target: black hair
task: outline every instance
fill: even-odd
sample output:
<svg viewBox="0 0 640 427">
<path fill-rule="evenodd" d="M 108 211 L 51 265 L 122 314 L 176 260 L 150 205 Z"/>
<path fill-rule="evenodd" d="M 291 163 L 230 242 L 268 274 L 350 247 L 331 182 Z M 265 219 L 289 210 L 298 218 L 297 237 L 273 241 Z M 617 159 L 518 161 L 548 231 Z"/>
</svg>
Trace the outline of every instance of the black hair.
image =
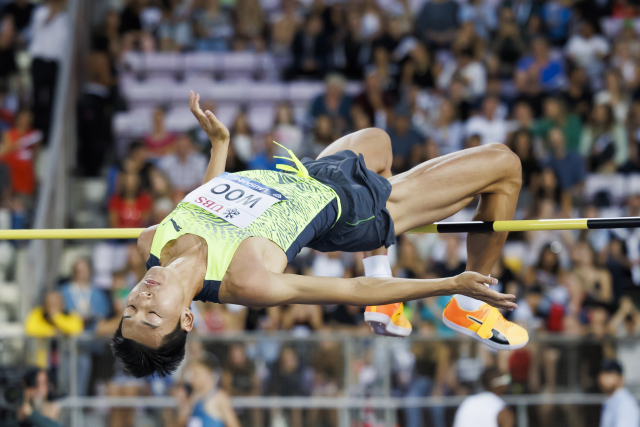
<svg viewBox="0 0 640 427">
<path fill-rule="evenodd" d="M 488 367 L 482 374 L 480 378 L 481 383 L 483 387 L 486 391 L 490 391 L 494 388 L 493 381 L 503 375 L 499 369 L 495 367 Z"/>
<path fill-rule="evenodd" d="M 152 348 L 122 336 L 122 319 L 120 325 L 112 337 L 111 346 L 114 355 L 124 363 L 127 372 L 137 378 L 141 378 L 155 374 L 160 377 L 164 377 L 174 372 L 179 366 L 185 356 L 185 350 L 187 335 L 187 331 L 182 330 L 181 325 L 179 320 L 175 329 L 164 337 L 161 346 L 157 348 Z"/>
</svg>

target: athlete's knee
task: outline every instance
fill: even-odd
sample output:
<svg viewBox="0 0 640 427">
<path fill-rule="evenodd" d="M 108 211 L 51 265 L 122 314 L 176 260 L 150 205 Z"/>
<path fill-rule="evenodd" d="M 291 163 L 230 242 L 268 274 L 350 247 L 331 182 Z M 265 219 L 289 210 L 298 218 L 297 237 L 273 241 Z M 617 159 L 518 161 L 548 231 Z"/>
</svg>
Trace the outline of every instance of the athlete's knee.
<svg viewBox="0 0 640 427">
<path fill-rule="evenodd" d="M 385 130 L 378 128 L 369 128 L 358 131 L 366 142 L 367 146 L 371 147 L 375 146 L 375 152 L 380 153 L 385 153 L 382 157 L 385 163 L 382 168 L 390 171 L 393 159 L 392 156 L 392 147 L 390 138 L 388 134 Z"/>
<path fill-rule="evenodd" d="M 497 144 L 502 147 L 496 155 L 495 164 L 499 166 L 502 171 L 505 182 L 516 187 L 519 192 L 522 182 L 522 166 L 520 158 L 510 149 L 502 144 Z"/>
</svg>

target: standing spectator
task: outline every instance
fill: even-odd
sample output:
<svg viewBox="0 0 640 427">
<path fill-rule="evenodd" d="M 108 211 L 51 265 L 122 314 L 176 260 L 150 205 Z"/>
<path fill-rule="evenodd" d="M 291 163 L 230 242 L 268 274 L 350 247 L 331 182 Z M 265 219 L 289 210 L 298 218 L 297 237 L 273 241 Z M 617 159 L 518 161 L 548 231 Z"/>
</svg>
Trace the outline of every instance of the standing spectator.
<svg viewBox="0 0 640 427">
<path fill-rule="evenodd" d="M 609 54 L 609 44 L 605 38 L 596 34 L 592 23 L 588 21 L 583 21 L 580 25 L 580 29 L 579 33 L 572 36 L 569 40 L 565 48 L 568 58 L 580 67 L 584 68 L 589 76 L 592 82 L 597 83 L 597 79 L 601 76 L 605 66 L 604 59 Z"/>
<path fill-rule="evenodd" d="M 150 156 L 155 157 L 159 157 L 169 153 L 174 149 L 174 144 L 177 139 L 177 134 L 166 129 L 165 124 L 166 109 L 162 107 L 157 107 L 153 113 L 153 123 L 152 132 L 143 136 L 143 143 Z"/>
<path fill-rule="evenodd" d="M 109 212 L 110 226 L 114 228 L 137 228 L 142 227 L 147 224 L 151 212 L 152 204 L 152 199 L 148 194 L 141 190 L 139 175 L 132 173 L 123 173 L 119 185 L 120 189 L 118 193 L 113 195 L 109 202 Z"/>
<path fill-rule="evenodd" d="M 482 144 L 497 143 L 506 143 L 508 131 L 508 124 L 497 112 L 499 104 L 499 99 L 492 95 L 488 95 L 482 102 L 482 110 L 481 114 L 474 116 L 467 121 L 466 126 L 465 133 L 468 137 L 472 135 L 480 135 Z"/>
<path fill-rule="evenodd" d="M 30 196 L 34 194 L 36 182 L 34 167 L 34 159 L 38 144 L 42 139 L 42 132 L 38 130 L 33 129 L 33 115 L 30 110 L 22 109 L 17 114 L 14 127 L 8 130 L 3 136 L 0 146 L 0 162 L 4 163 L 9 167 L 11 182 L 11 186 L 14 193 Z"/>
<path fill-rule="evenodd" d="M 432 0 L 424 3 L 415 20 L 415 27 L 418 31 L 418 35 L 427 45 L 436 48 L 446 48 L 452 43 L 455 37 L 458 24 L 458 13 L 459 8 L 458 3 L 452 0 Z"/>
<path fill-rule="evenodd" d="M 603 405 L 600 423 L 600 427 L 634 427 L 640 424 L 640 408 L 636 399 L 624 386 L 622 366 L 616 360 L 605 360 L 602 365 L 598 379 L 599 386 L 603 393 L 608 396 Z"/>
<path fill-rule="evenodd" d="M 202 178 L 205 174 L 209 160 L 202 154 L 195 151 L 191 140 L 189 136 L 185 134 L 181 134 L 176 139 L 174 152 L 161 158 L 158 163 L 158 167 L 167 175 L 174 190 L 181 192 L 183 196 L 190 191 L 202 184 Z"/>
<path fill-rule="evenodd" d="M 48 143 L 55 89 L 60 63 L 69 45 L 68 40 L 68 18 L 66 10 L 65 0 L 51 0 L 34 11 L 32 22 L 32 36 L 29 51 L 32 58 L 31 73 L 33 88 L 32 102 L 34 113 L 34 126 L 44 133 L 43 142 Z"/>
<path fill-rule="evenodd" d="M 316 119 L 320 116 L 327 116 L 331 121 L 334 126 L 342 132 L 346 131 L 348 117 L 349 117 L 353 101 L 351 97 L 344 93 L 345 80 L 342 75 L 333 73 L 327 76 L 325 80 L 325 93 L 319 95 L 311 102 L 310 107 L 309 114 L 312 119 Z"/>
<path fill-rule="evenodd" d="M 496 368 L 489 368 L 482 374 L 481 379 L 484 391 L 466 398 L 461 404 L 456 413 L 454 421 L 454 427 L 465 427 L 469 426 L 480 427 L 490 427 L 494 426 L 505 427 L 515 427 L 515 416 L 512 410 L 507 407 L 505 402 L 501 397 L 507 390 L 510 383 L 510 376 L 507 374 L 503 374 Z"/>
<path fill-rule="evenodd" d="M 322 79 L 327 69 L 328 63 L 329 47 L 329 43 L 324 34 L 322 17 L 312 13 L 306 20 L 303 28 L 298 31 L 293 40 L 291 47 L 291 51 L 293 58 L 293 64 L 287 73 L 287 79 L 293 79 L 299 77 L 307 77 L 313 79 Z"/>
</svg>

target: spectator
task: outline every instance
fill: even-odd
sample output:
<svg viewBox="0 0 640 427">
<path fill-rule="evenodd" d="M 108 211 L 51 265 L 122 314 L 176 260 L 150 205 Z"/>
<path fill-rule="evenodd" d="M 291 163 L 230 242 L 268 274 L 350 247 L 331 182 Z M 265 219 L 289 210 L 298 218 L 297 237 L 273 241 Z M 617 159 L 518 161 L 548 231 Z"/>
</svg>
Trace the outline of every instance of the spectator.
<svg viewBox="0 0 640 427">
<path fill-rule="evenodd" d="M 434 60 L 432 55 L 423 43 L 418 42 L 415 46 L 409 53 L 409 58 L 404 64 L 402 71 L 402 79 L 404 85 L 415 85 L 421 89 L 431 89 L 435 88 L 436 82 L 440 71 L 440 67 Z"/>
<path fill-rule="evenodd" d="M 345 80 L 344 77 L 338 74 L 329 74 L 325 80 L 325 90 L 324 94 L 319 95 L 311 102 L 309 113 L 312 119 L 316 119 L 321 116 L 327 116 L 331 121 L 333 126 L 342 133 L 346 130 L 348 123 L 346 120 L 349 116 L 353 101 L 351 97 L 344 93 Z"/>
<path fill-rule="evenodd" d="M 548 134 L 552 128 L 556 127 L 560 128 L 563 132 L 567 150 L 571 152 L 577 152 L 580 146 L 580 142 L 582 135 L 582 124 L 578 116 L 567 112 L 564 102 L 557 98 L 550 97 L 545 99 L 543 108 L 545 116 L 535 123 L 532 129 L 533 135 L 549 138 Z"/>
<path fill-rule="evenodd" d="M 259 395 L 260 385 L 259 379 L 255 369 L 255 365 L 247 358 L 245 348 L 243 344 L 232 344 L 229 348 L 227 359 L 222 376 L 222 388 L 231 396 L 255 396 Z M 242 412 L 238 414 L 242 425 L 248 425 L 248 418 L 251 420 L 254 427 L 259 427 L 262 422 L 260 410 L 253 410 L 249 412 Z"/>
<path fill-rule="evenodd" d="M 17 33 L 22 33 L 28 26 L 32 18 L 32 14 L 36 6 L 27 0 L 13 0 L 15 1 L 8 2 L 0 12 L 0 18 L 11 17 L 13 25 Z"/>
<path fill-rule="evenodd" d="M 579 33 L 572 36 L 565 47 L 568 58 L 580 67 L 584 68 L 592 81 L 597 83 L 597 78 L 601 76 L 605 67 L 604 59 L 609 53 L 609 44 L 605 38 L 596 34 L 593 24 L 588 21 L 583 21 L 580 25 L 580 29 Z"/>
<path fill-rule="evenodd" d="M 191 22 L 189 20 L 189 5 L 184 4 L 179 0 L 170 0 L 163 2 L 162 13 L 162 18 L 159 24 L 158 29 L 159 47 L 162 52 L 178 52 L 184 49 L 191 48 L 194 42 Z"/>
<path fill-rule="evenodd" d="M 270 380 L 267 393 L 271 396 L 303 396 L 309 394 L 310 384 L 309 373 L 304 365 L 300 362 L 299 357 L 293 349 L 289 347 L 284 347 L 281 351 L 278 359 L 273 365 L 270 370 Z M 298 408 L 290 409 L 290 421 L 289 425 L 293 427 L 302 427 L 302 411 Z"/>
<path fill-rule="evenodd" d="M 369 122 L 375 127 L 386 128 L 387 110 L 394 107 L 397 102 L 397 98 L 392 92 L 383 90 L 377 70 L 373 69 L 369 69 L 366 74 L 365 79 L 364 91 L 354 99 L 354 105 L 359 107 L 369 118 Z"/>
<path fill-rule="evenodd" d="M 388 131 L 389 136 L 393 152 L 393 161 L 392 168 L 397 172 L 402 172 L 408 169 L 412 162 L 411 156 L 414 146 L 422 143 L 424 139 L 422 135 L 413 127 L 408 112 L 403 108 L 399 106 L 394 115 L 394 119 L 391 126 Z"/>
<path fill-rule="evenodd" d="M 294 335 L 301 336 L 306 336 L 312 331 L 318 331 L 323 329 L 323 316 L 321 306 L 293 304 L 286 308 L 282 316 L 282 322 L 281 326 L 283 330 L 290 330 Z"/>
<path fill-rule="evenodd" d="M 573 12 L 571 8 L 571 1 L 565 0 L 552 0 L 547 2 L 542 6 L 541 15 L 550 38 L 554 45 L 560 46 L 564 44 L 568 37 L 569 25 L 573 15 Z"/>
<path fill-rule="evenodd" d="M 314 14 L 310 14 L 307 18 L 303 27 L 296 33 L 291 46 L 291 53 L 293 57 L 293 64 L 287 75 L 288 80 L 300 77 L 305 77 L 318 80 L 323 78 L 328 68 L 329 43 L 324 34 L 323 29 L 323 22 L 321 16 Z"/>
<path fill-rule="evenodd" d="M 46 294 L 44 304 L 35 308 L 30 312 L 25 321 L 25 332 L 30 336 L 41 338 L 54 337 L 59 334 L 72 335 L 77 335 L 81 333 L 83 329 L 83 320 L 76 312 L 65 310 L 63 297 L 60 293 L 51 291 Z"/>
<path fill-rule="evenodd" d="M 438 78 L 438 87 L 444 90 L 450 87 L 455 76 L 464 86 L 464 93 L 467 100 L 474 102 L 484 95 L 486 91 L 487 83 L 486 70 L 482 64 L 474 58 L 474 51 L 468 47 L 458 52 L 455 61 L 451 61 L 445 65 Z"/>
<path fill-rule="evenodd" d="M 153 113 L 153 123 L 152 132 L 143 136 L 143 143 L 150 156 L 155 157 L 159 157 L 172 152 L 178 136 L 176 133 L 168 131 L 165 126 L 166 109 L 158 106 Z"/>
<path fill-rule="evenodd" d="M 29 52 L 32 58 L 31 71 L 31 76 L 33 84 L 32 104 L 34 113 L 34 126 L 44 133 L 43 142 L 48 144 L 55 90 L 60 61 L 62 61 L 68 45 L 68 21 L 65 0 L 52 0 L 34 10 L 31 26 L 32 35 Z"/>
<path fill-rule="evenodd" d="M 608 270 L 595 265 L 595 252 L 588 242 L 577 242 L 573 248 L 571 253 L 573 265 L 572 273 L 576 276 L 580 283 L 584 294 L 583 306 L 592 306 L 594 305 L 607 306 L 613 302 L 613 293 L 611 276 Z"/>
<path fill-rule="evenodd" d="M 624 83 L 618 71 L 614 69 L 610 69 L 605 72 L 604 79 L 604 86 L 601 91 L 597 92 L 594 98 L 594 104 L 609 104 L 613 110 L 613 115 L 616 122 L 621 123 L 627 120 L 630 104 L 630 96 L 624 89 Z"/>
<path fill-rule="evenodd" d="M 28 371 L 24 377 L 24 386 L 22 399 L 22 403 L 18 409 L 17 414 L 17 419 L 21 427 L 63 427 L 57 420 L 60 415 L 60 407 L 54 402 L 50 401 L 49 381 L 47 373 L 44 370 L 35 368 Z"/>
<path fill-rule="evenodd" d="M 473 24 L 478 35 L 480 38 L 487 40 L 497 27 L 497 22 L 496 5 L 487 3 L 480 0 L 473 0 L 468 3 L 461 5 L 458 14 L 458 18 L 461 23 L 465 23 L 469 22 Z"/>
<path fill-rule="evenodd" d="M 455 37 L 455 31 L 458 24 L 458 19 L 459 7 L 457 3 L 451 0 L 432 0 L 424 4 L 416 17 L 415 28 L 418 29 L 418 36 L 424 43 L 435 48 L 446 48 L 451 44 Z"/>
<path fill-rule="evenodd" d="M 609 173 L 614 173 L 616 169 L 627 161 L 627 151 L 628 139 L 626 129 L 620 124 L 616 122 L 613 113 L 611 106 L 607 104 L 599 104 L 594 107 L 590 120 L 583 131 L 580 149 L 581 154 L 587 158 L 588 168 L 590 172 Z"/>
<path fill-rule="evenodd" d="M 33 115 L 30 110 L 22 109 L 16 114 L 15 126 L 7 131 L 3 136 L 0 146 L 0 161 L 6 164 L 9 168 L 13 193 L 31 196 L 35 193 L 36 182 L 34 160 L 38 145 L 42 140 L 43 135 L 41 131 L 33 129 Z"/>
<path fill-rule="evenodd" d="M 561 191 L 577 192 L 581 187 L 586 176 L 585 168 L 583 160 L 577 153 L 568 151 L 565 140 L 565 134 L 558 128 L 552 128 L 548 133 L 548 138 L 551 149 L 551 153 L 546 161 L 546 167 L 551 168 L 557 177 Z"/>
<path fill-rule="evenodd" d="M 522 185 L 523 189 L 535 194 L 539 183 L 541 168 L 539 163 L 535 156 L 533 138 L 532 134 L 527 129 L 519 129 L 511 135 L 507 145 L 520 159 L 522 167 L 522 172 L 523 178 Z"/>
<path fill-rule="evenodd" d="M 278 170 L 276 166 L 278 162 L 274 157 L 277 146 L 274 143 L 274 137 L 273 133 L 268 133 L 264 135 L 263 142 L 263 149 L 254 155 L 254 157 L 249 161 L 249 169 L 270 170 Z"/>
<path fill-rule="evenodd" d="M 219 0 L 205 0 L 203 9 L 197 15 L 194 24 L 194 30 L 197 38 L 196 45 L 197 50 L 206 51 L 226 51 L 228 48 L 228 42 L 233 35 L 233 28 L 231 16 L 225 10 L 220 7 Z"/>
<path fill-rule="evenodd" d="M 114 228 L 137 228 L 142 227 L 147 224 L 150 216 L 152 205 L 152 198 L 145 192 L 141 188 L 139 175 L 131 173 L 124 173 L 119 183 L 120 188 L 117 194 L 114 194 L 109 201 L 109 216 L 110 226 Z"/>
<path fill-rule="evenodd" d="M 265 28 L 265 19 L 260 2 L 257 0 L 238 0 L 233 13 L 235 34 L 236 40 L 243 42 L 253 42 L 255 47 L 264 36 Z"/>
<path fill-rule="evenodd" d="M 271 20 L 271 49 L 277 54 L 281 54 L 287 52 L 292 43 L 294 37 L 303 23 L 302 16 L 298 13 L 297 4 L 294 0 L 284 0 L 281 5 L 282 10 L 273 14 Z"/>
<path fill-rule="evenodd" d="M 166 155 L 159 160 L 158 167 L 168 176 L 171 186 L 177 191 L 184 195 L 202 184 L 202 180 L 208 165 L 208 159 L 202 154 L 195 151 L 191 139 L 187 134 L 182 134 L 177 137 L 173 153 Z"/>
<path fill-rule="evenodd" d="M 616 360 L 605 360 L 602 365 L 598 379 L 599 386 L 603 393 L 608 396 L 603 405 L 600 423 L 600 427 L 634 426 L 640 424 L 640 409 L 634 396 L 624 386 L 623 373 L 621 365 Z"/>
<path fill-rule="evenodd" d="M 543 37 L 539 37 L 532 40 L 531 53 L 520 60 L 517 66 L 517 71 L 515 77 L 515 81 L 517 88 L 521 91 L 526 91 L 527 86 L 532 82 L 539 84 L 541 89 L 546 92 L 551 92 L 560 89 L 565 81 L 564 68 L 560 60 L 551 57 L 547 41 Z"/>
<path fill-rule="evenodd" d="M 569 77 L 568 86 L 563 93 L 562 97 L 569 113 L 572 113 L 578 116 L 582 121 L 586 121 L 591 111 L 592 101 L 593 95 L 591 90 L 588 76 L 584 68 L 576 67 L 570 72 Z"/>
<path fill-rule="evenodd" d="M 512 77 L 519 59 L 524 54 L 526 47 L 525 43 L 520 34 L 512 9 L 504 6 L 500 11 L 499 23 L 496 35 L 491 42 L 491 49 L 499 62 L 498 68 L 500 76 L 510 78 Z"/>
<path fill-rule="evenodd" d="M 445 98 L 440 101 L 438 115 L 431 126 L 428 126 L 425 132 L 431 140 L 437 144 L 442 154 L 447 154 L 462 149 L 462 145 L 464 134 L 464 125 L 459 119 L 457 112 L 452 102 Z"/>
<path fill-rule="evenodd" d="M 302 129 L 294 123 L 293 110 L 290 104 L 286 103 L 282 103 L 277 106 L 275 116 L 273 133 L 276 141 L 277 141 L 298 155 L 301 155 L 303 139 Z"/>
<path fill-rule="evenodd" d="M 489 368 L 483 373 L 481 378 L 484 391 L 466 398 L 462 403 L 456 412 L 454 423 L 454 427 L 464 427 L 472 425 L 479 427 L 490 426 L 511 427 L 515 426 L 515 416 L 511 409 L 509 409 L 504 401 L 501 397 L 507 390 L 511 379 L 509 375 L 501 373 L 497 368 Z"/>
<path fill-rule="evenodd" d="M 494 95 L 489 95 L 482 101 L 482 110 L 481 114 L 474 116 L 467 121 L 465 132 L 466 136 L 476 135 L 480 136 L 482 144 L 497 143 L 506 143 L 508 131 L 508 124 L 503 118 L 499 116 L 497 112 L 499 104 L 499 100 Z"/>
<path fill-rule="evenodd" d="M 100 320 L 108 318 L 111 312 L 111 305 L 107 297 L 103 291 L 92 287 L 91 278 L 91 267 L 88 260 L 80 259 L 74 263 L 71 280 L 62 284 L 60 290 L 64 300 L 64 309 L 78 313 L 81 317 L 84 323 L 84 329 L 90 331 L 94 329 Z"/>
<path fill-rule="evenodd" d="M 249 125 L 246 113 L 245 111 L 240 111 L 235 118 L 230 130 L 231 140 L 231 145 L 233 145 L 234 150 L 239 160 L 246 163 L 252 159 L 253 155 L 253 133 Z"/>
</svg>

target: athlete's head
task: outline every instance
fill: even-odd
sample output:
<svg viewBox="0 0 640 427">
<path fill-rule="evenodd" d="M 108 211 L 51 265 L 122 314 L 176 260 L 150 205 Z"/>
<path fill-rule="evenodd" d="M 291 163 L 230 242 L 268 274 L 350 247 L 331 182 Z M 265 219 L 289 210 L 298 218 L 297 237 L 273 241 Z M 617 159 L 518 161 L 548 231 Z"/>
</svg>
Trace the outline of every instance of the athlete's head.
<svg viewBox="0 0 640 427">
<path fill-rule="evenodd" d="M 114 335 L 111 344 L 115 356 L 122 360 L 127 371 L 135 377 L 142 377 L 154 374 L 165 376 L 176 370 L 184 357 L 187 334 L 193 327 L 193 315 L 189 309 L 191 299 L 186 295 L 174 270 L 162 267 L 152 267 L 145 276 L 131 291 L 126 301 L 126 305 L 120 325 Z"/>
</svg>

